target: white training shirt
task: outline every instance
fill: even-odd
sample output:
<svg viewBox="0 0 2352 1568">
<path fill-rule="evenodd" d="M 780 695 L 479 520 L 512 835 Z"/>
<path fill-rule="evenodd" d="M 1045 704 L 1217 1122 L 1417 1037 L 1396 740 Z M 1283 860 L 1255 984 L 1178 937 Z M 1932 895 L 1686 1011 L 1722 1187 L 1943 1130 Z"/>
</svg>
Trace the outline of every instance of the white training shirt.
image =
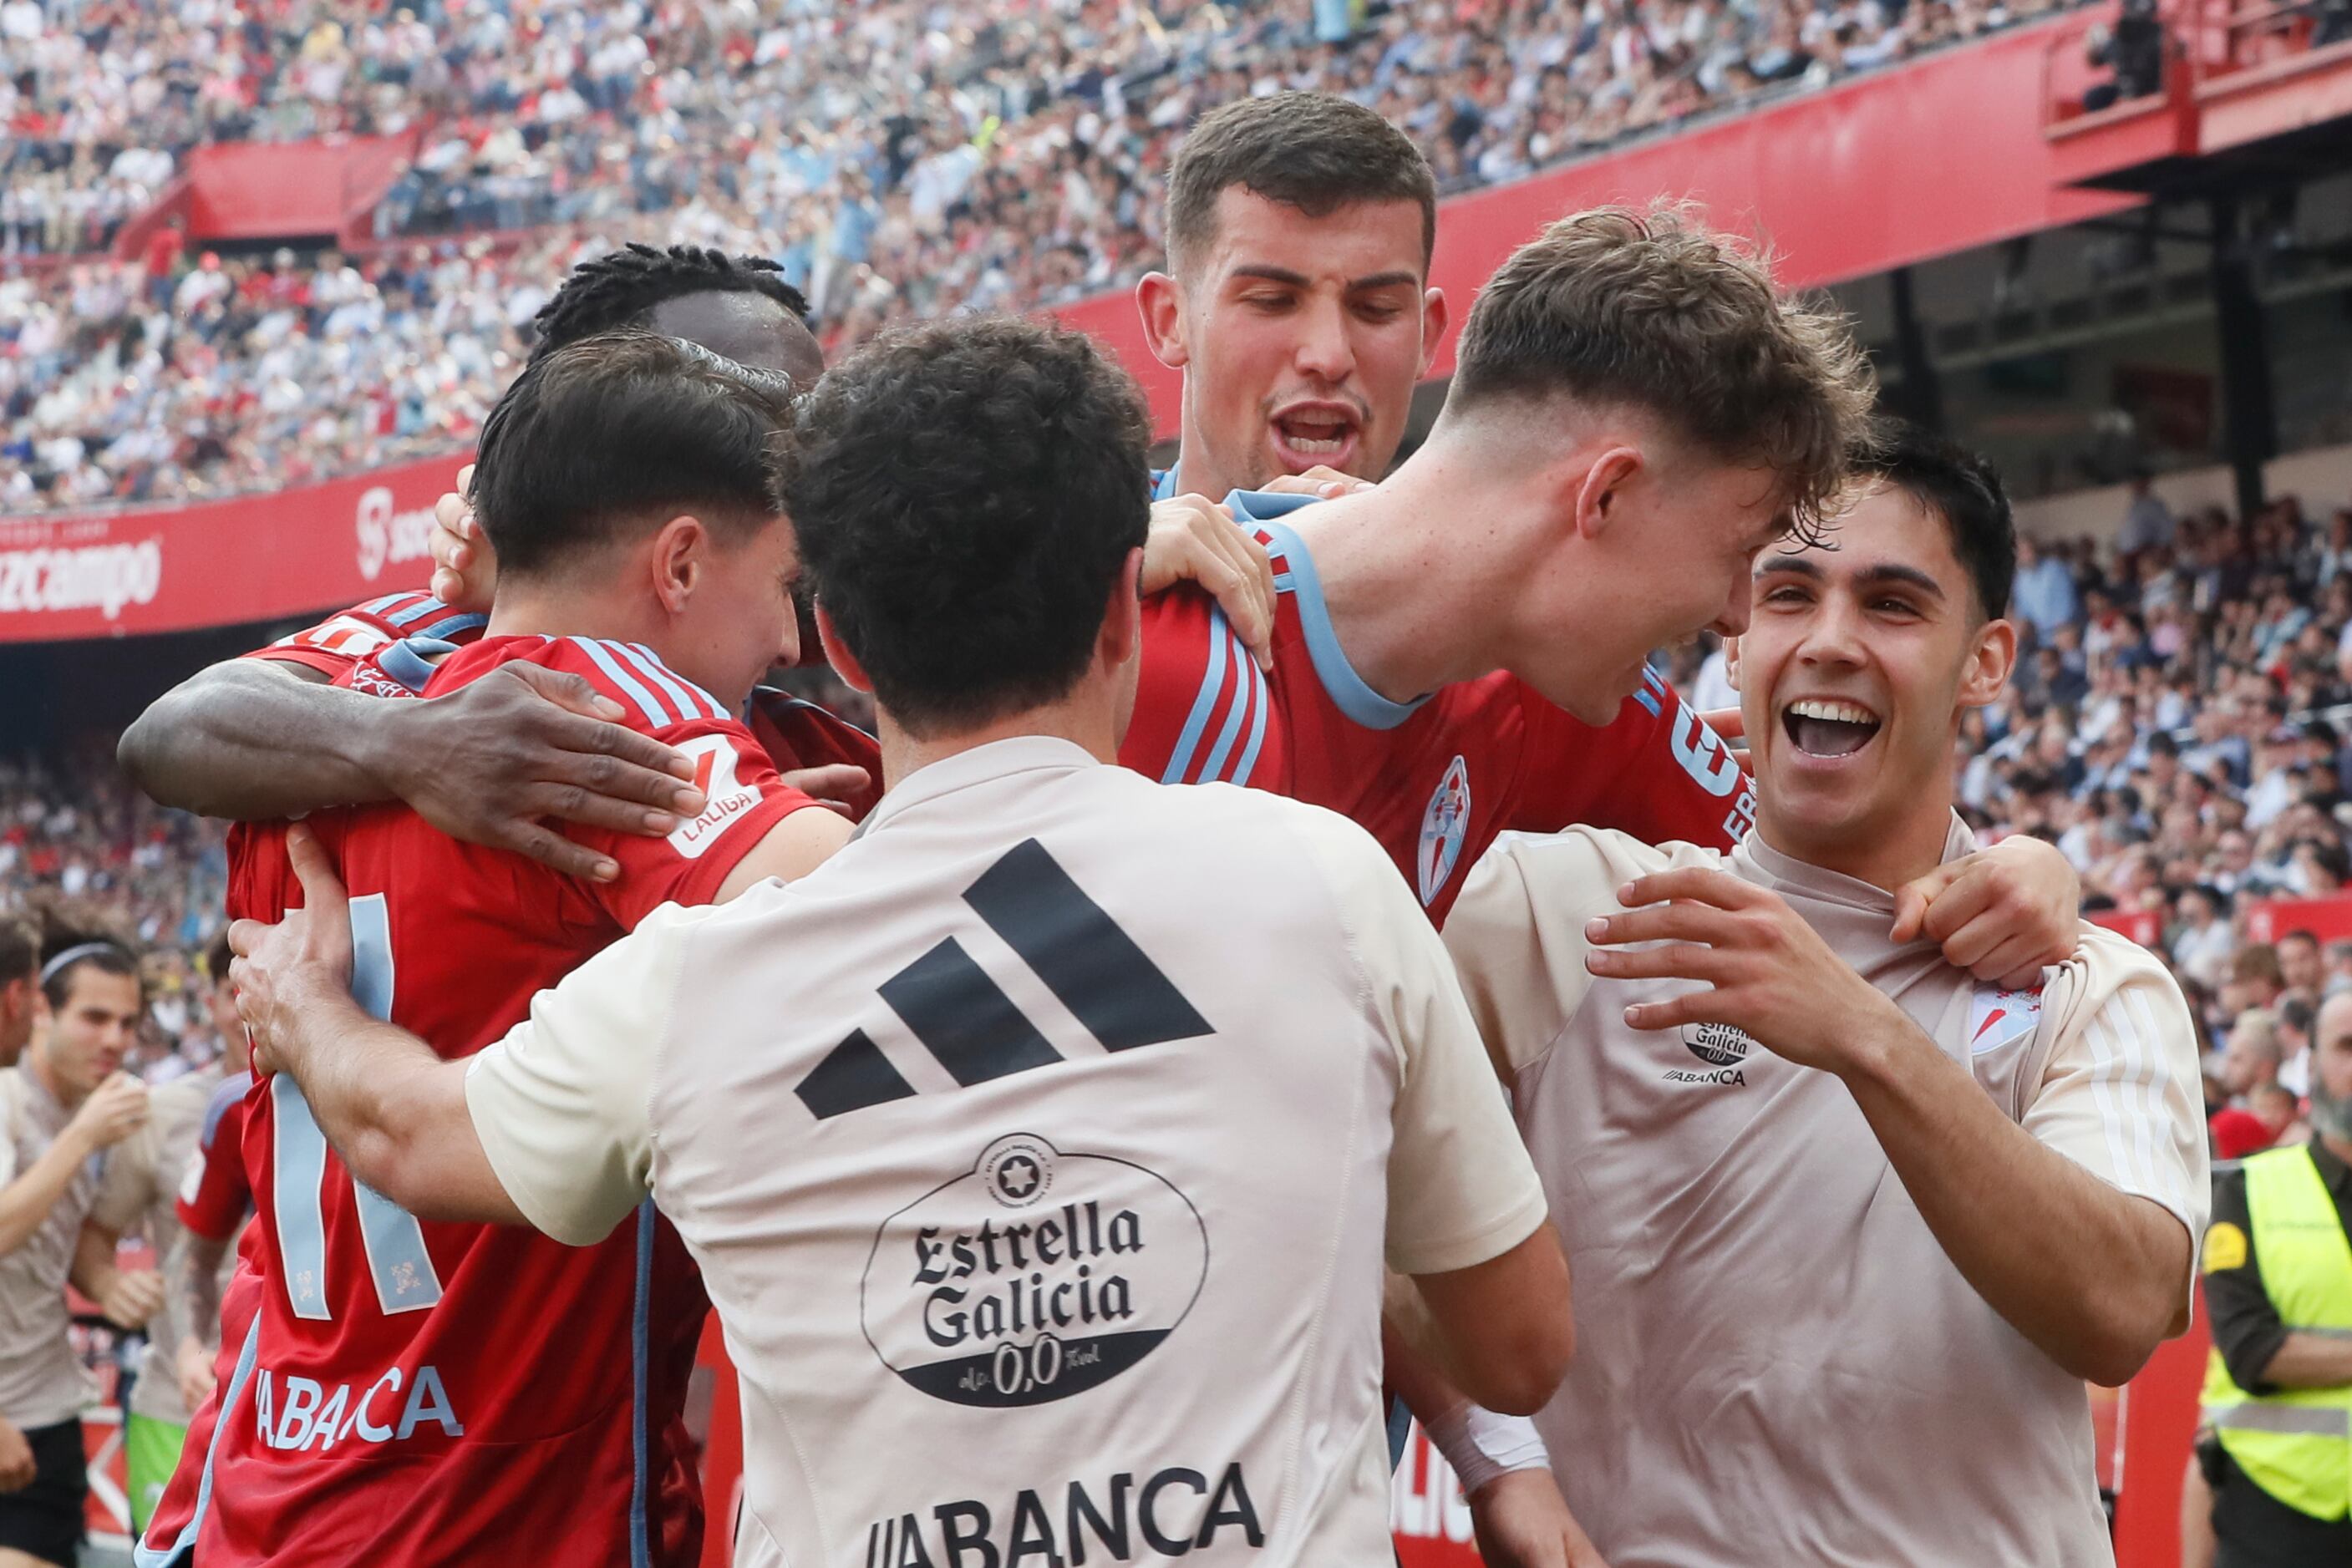
<svg viewBox="0 0 2352 1568">
<path fill-rule="evenodd" d="M 747 1495 L 735 1560 L 743 1564 L 1015 1561 L 1322 1563 L 1385 1562 L 1389 1482 L 1378 1394 L 1382 1263 L 1413 1275 L 1463 1269 L 1507 1252 L 1543 1223 L 1543 1198 L 1437 937 L 1374 840 L 1339 815 L 1254 790 L 1157 785 L 1055 738 L 999 741 L 922 768 L 890 790 L 853 842 L 813 875 L 708 909 L 667 908 L 536 999 L 530 1019 L 471 1062 L 467 1102 L 498 1177 L 536 1226 L 575 1244 L 601 1238 L 650 1191 L 698 1260 L 744 1388 Z"/>
<path fill-rule="evenodd" d="M 1559 1392 L 1537 1420 L 1569 1504 L 1612 1568 L 1971 1564 L 1990 1568 L 2072 1568 L 2111 1560 L 2093 1471 L 2093 1438 L 2085 1387 L 2009 1326 L 1963 1278 L 1936 1240 L 1843 1081 L 1786 1061 L 1738 1030 L 1713 1023 L 1641 1032 L 1622 1023 L 1624 1007 L 1703 988 L 1690 980 L 1604 981 L 1586 972 L 1585 920 L 1617 912 L 1620 886 L 1668 866 L 1713 866 L 1777 893 L 1949 1056 L 2026 1132 L 2118 1189 L 2154 1200 L 2200 1238 L 2210 1199 L 2198 1061 L 2186 1001 L 2154 956 L 2114 934 L 2085 925 L 2078 955 L 2030 992 L 1979 985 L 1927 942 L 1893 946 L 1891 894 L 1776 852 L 1755 833 L 1730 855 L 1581 829 L 1549 839 L 1507 834 L 1475 870 L 1444 934 L 1544 1182 L 1574 1282 L 1579 1349 Z M 1955 817 L 1944 858 L 1975 847 Z"/>
</svg>

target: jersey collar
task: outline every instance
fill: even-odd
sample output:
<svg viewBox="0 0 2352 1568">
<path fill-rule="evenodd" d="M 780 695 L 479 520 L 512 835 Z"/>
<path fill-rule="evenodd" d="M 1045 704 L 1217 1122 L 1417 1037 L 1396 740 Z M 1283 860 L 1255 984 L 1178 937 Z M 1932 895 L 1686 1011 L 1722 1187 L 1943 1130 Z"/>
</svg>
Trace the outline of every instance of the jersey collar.
<svg viewBox="0 0 2352 1568">
<path fill-rule="evenodd" d="M 1894 894 L 1856 879 L 1802 862 L 1771 847 L 1760 832 L 1751 831 L 1733 852 L 1734 859 L 1745 859 L 1771 882 L 1788 885 L 1824 901 L 1887 915 L 1891 919 L 1896 904 Z M 1975 852 L 1977 845 L 1972 831 L 1955 810 L 1951 817 L 1941 864 Z"/>
<path fill-rule="evenodd" d="M 1352 666 L 1333 629 L 1315 564 L 1304 542 L 1286 524 L 1277 520 L 1318 501 L 1318 497 L 1298 494 L 1236 491 L 1228 496 L 1226 504 L 1236 518 L 1257 524 L 1285 559 L 1274 580 L 1277 591 L 1292 594 L 1310 658 L 1325 691 L 1347 718 L 1366 728 L 1387 731 L 1402 725 L 1430 698 L 1428 693 L 1402 704 L 1391 701 L 1370 686 Z"/>
<path fill-rule="evenodd" d="M 1083 747 L 1064 738 L 1044 736 L 1021 736 L 987 743 L 922 767 L 890 788 L 853 833 L 853 839 L 866 837 L 889 820 L 916 806 L 971 787 L 1024 772 L 1055 771 L 1106 766 Z"/>
</svg>

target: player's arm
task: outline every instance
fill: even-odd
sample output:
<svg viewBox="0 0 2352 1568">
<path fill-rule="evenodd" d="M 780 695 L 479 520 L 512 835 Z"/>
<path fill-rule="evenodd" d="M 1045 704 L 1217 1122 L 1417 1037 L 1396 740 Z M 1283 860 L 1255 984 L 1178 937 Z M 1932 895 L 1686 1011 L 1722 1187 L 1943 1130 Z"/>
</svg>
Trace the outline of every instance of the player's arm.
<svg viewBox="0 0 2352 1568">
<path fill-rule="evenodd" d="M 236 820 L 272 820 L 339 805 L 399 800 L 452 837 L 523 853 L 568 874 L 598 878 L 617 875 L 617 864 L 545 825 L 550 818 L 627 833 L 666 833 L 703 807 L 688 765 L 664 744 L 616 722 L 625 710 L 579 675 L 518 660 L 442 697 L 393 702 L 320 682 L 306 665 L 270 659 L 238 659 L 210 666 L 160 698 L 123 734 L 118 758 L 133 780 L 159 803 Z"/>
<path fill-rule="evenodd" d="M 115 1260 L 121 1233 L 94 1219 L 85 1222 L 79 1236 L 68 1275 L 71 1284 L 92 1301 L 110 1322 L 129 1331 L 142 1328 L 163 1304 L 163 1281 L 154 1270 L 121 1269 Z"/>
<path fill-rule="evenodd" d="M 220 1342 L 220 1273 L 229 1248 L 227 1241 L 187 1232 L 170 1258 L 164 1279 L 165 1293 L 184 1330 L 180 1344 L 170 1348 L 173 1357 L 173 1373 L 184 1402 L 192 1411 L 211 1393 L 215 1381 L 213 1349 Z"/>
<path fill-rule="evenodd" d="M 1390 862 L 1363 831 L 1328 813 L 1301 811 L 1298 831 L 1339 903 L 1380 1024 L 1397 1052 L 1400 1065 L 1388 1174 L 1387 1261 L 1416 1289 L 1391 1291 L 1388 1319 L 1394 1331 L 1457 1387 L 1489 1409 L 1527 1415 L 1542 1406 L 1556 1389 L 1574 1346 L 1567 1266 L 1536 1175 L 1493 1077 L 1443 945 Z"/>
<path fill-rule="evenodd" d="M 2105 1385 L 2127 1382 L 2162 1339 L 2186 1326 L 2194 1212 L 2205 1205 L 2193 1037 L 2179 994 L 2157 974 L 2126 980 L 2070 1034 L 2078 1044 L 2053 1069 L 2024 1125 L 2011 1120 L 1970 1074 L 1844 961 L 1778 895 L 1724 873 L 1686 867 L 1640 879 L 1628 888 L 1627 913 L 1593 919 L 1587 966 L 1602 977 L 1698 979 L 1708 988 L 1626 1009 L 1630 1027 L 1658 1030 L 1706 1020 L 1738 1027 L 1788 1061 L 1836 1074 L 1848 1087 L 1928 1227 L 1963 1277 L 2004 1319 L 2069 1373 Z M 2137 1165 L 2130 1171 L 2093 1173 L 2105 1135 L 2105 1105 L 2155 1108 L 2121 1134 Z"/>
<path fill-rule="evenodd" d="M 0 1147 L 0 1176 L 9 1178 L 0 1189 L 0 1258 L 15 1252 L 40 1228 L 86 1161 L 93 1155 L 127 1138 L 143 1124 L 146 1113 L 145 1086 L 127 1074 L 117 1072 L 94 1090 L 44 1153 L 20 1172 L 13 1167 L 13 1147 Z"/>
</svg>

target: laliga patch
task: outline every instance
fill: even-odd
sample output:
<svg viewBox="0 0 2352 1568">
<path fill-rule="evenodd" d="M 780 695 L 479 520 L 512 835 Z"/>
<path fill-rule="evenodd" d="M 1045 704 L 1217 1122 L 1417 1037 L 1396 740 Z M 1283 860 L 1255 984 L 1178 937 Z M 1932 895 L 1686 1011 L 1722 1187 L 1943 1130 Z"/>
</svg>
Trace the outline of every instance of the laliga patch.
<svg viewBox="0 0 2352 1568">
<path fill-rule="evenodd" d="M 694 787 L 706 794 L 708 804 L 700 815 L 678 827 L 668 837 L 669 845 L 684 859 L 696 860 L 725 833 L 727 827 L 759 803 L 761 795 L 757 787 L 737 779 L 737 752 L 728 736 L 715 735 L 690 739 L 677 747 L 695 765 Z"/>
<path fill-rule="evenodd" d="M 1063 1399 L 1105 1384 L 1138 1364 L 1172 1333 L 1188 1314 L 1204 1282 L 1209 1242 L 1198 1209 L 1178 1188 L 1153 1171 L 1124 1159 L 1065 1152 L 1034 1134 L 1013 1134 L 991 1142 L 969 1170 L 933 1188 L 884 1220 L 877 1232 L 857 1301 L 866 1337 L 878 1360 L 913 1388 L 940 1401 L 974 1407 L 1027 1406 Z"/>
<path fill-rule="evenodd" d="M 2207 1233 L 2203 1248 L 2202 1269 L 2209 1273 L 2243 1267 L 2248 1256 L 2248 1239 L 2244 1231 L 2233 1223 L 2222 1221 L 2212 1225 Z"/>
<path fill-rule="evenodd" d="M 2039 1026 L 2042 1004 L 2042 988 L 2016 990 L 1980 985 L 1972 992 L 1969 1022 L 1969 1054 L 1982 1055 L 2031 1034 Z"/>
<path fill-rule="evenodd" d="M 1458 860 L 1467 834 L 1471 811 L 1471 796 L 1465 757 L 1454 756 L 1426 806 L 1422 822 L 1416 862 L 1419 896 L 1427 907 L 1446 883 Z"/>
</svg>

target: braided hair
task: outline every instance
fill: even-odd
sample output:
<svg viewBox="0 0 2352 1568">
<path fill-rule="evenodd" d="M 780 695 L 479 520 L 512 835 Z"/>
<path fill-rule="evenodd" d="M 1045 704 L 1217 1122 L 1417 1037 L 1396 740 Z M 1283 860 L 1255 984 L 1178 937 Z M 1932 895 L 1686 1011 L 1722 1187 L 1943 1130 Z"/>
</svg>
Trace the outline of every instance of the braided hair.
<svg viewBox="0 0 2352 1568">
<path fill-rule="evenodd" d="M 767 296 L 805 325 L 809 305 L 803 293 L 783 279 L 780 264 L 767 257 L 731 255 L 713 248 L 677 245 L 662 249 L 635 242 L 576 266 L 555 295 L 534 315 L 537 338 L 529 357 L 533 363 L 555 350 L 595 334 L 627 326 L 643 325 L 656 308 L 673 299 L 705 292 L 749 292 Z"/>
</svg>

